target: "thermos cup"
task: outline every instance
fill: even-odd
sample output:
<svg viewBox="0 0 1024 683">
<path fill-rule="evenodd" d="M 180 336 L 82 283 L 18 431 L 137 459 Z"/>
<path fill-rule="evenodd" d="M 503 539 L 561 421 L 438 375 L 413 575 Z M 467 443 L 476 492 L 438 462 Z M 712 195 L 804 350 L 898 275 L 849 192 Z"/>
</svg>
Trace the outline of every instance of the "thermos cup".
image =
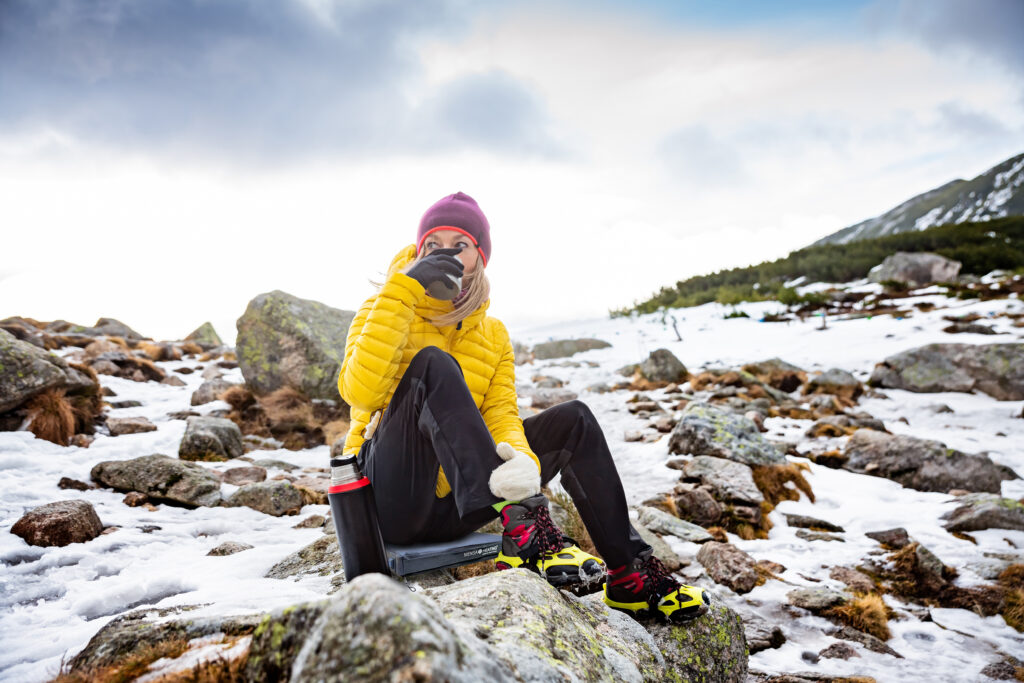
<svg viewBox="0 0 1024 683">
<path fill-rule="evenodd" d="M 382 540 L 372 488 L 369 479 L 360 473 L 355 456 L 331 459 L 331 484 L 327 493 L 338 538 L 346 580 L 349 581 L 362 574 L 375 572 L 390 574 Z"/>
</svg>

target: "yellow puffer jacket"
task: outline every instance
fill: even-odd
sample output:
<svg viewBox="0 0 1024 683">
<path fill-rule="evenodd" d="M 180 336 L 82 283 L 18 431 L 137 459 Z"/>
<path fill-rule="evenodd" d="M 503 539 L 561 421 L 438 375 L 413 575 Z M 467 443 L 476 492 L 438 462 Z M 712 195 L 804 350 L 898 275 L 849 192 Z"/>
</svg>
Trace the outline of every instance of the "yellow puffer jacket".
<svg viewBox="0 0 1024 683">
<path fill-rule="evenodd" d="M 495 443 L 506 442 L 539 462 L 527 443 L 518 409 L 514 377 L 514 357 L 508 333 L 502 322 L 486 315 L 489 300 L 462 321 L 461 330 L 453 325 L 437 328 L 430 320 L 453 309 L 453 303 L 428 296 L 419 282 L 399 271 L 417 257 L 415 245 L 410 245 L 400 251 L 392 261 L 383 287 L 360 307 L 351 324 L 347 337 L 345 355 L 338 379 L 339 394 L 351 407 L 351 425 L 343 450 L 345 454 L 356 454 L 364 440 L 364 431 L 375 413 L 386 408 L 412 358 L 425 346 L 435 346 L 451 354 L 461 366 L 467 385 Z M 438 474 L 436 495 L 444 498 L 450 491 L 450 486 L 442 469 Z"/>
</svg>

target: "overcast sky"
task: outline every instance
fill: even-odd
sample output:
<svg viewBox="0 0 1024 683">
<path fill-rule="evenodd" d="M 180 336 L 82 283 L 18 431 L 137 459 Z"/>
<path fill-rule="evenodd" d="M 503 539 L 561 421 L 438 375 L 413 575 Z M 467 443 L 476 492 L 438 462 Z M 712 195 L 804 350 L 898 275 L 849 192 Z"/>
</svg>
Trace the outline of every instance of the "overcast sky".
<svg viewBox="0 0 1024 683">
<path fill-rule="evenodd" d="M 350 310 L 360 305 L 399 248 L 412 242 L 421 213 L 439 197 L 460 190 L 476 197 L 492 225 L 492 313 L 516 329 L 550 321 L 601 316 L 688 276 L 773 259 L 957 177 L 970 178 L 1024 149 L 1024 3 L 1019 0 L 742 1 L 519 2 L 324 0 L 0 0 L 0 313 L 91 324 L 100 316 L 115 317 L 155 338 L 179 338 L 209 319 L 228 342 L 249 299 L 274 288 Z"/>
</svg>

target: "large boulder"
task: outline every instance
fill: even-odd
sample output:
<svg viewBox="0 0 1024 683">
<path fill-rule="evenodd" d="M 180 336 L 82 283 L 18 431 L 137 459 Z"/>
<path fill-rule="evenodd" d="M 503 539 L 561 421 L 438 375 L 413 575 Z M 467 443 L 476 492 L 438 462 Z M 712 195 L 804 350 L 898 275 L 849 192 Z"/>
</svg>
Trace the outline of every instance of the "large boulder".
<svg viewBox="0 0 1024 683">
<path fill-rule="evenodd" d="M 728 412 L 708 403 L 695 401 L 688 404 L 679 421 L 673 429 L 669 441 L 669 453 L 677 454 L 707 455 L 731 460 L 753 466 L 786 463 L 785 457 L 773 444 L 763 437 L 753 421 L 745 417 Z"/>
<path fill-rule="evenodd" d="M 45 330 L 51 334 L 74 335 L 81 335 L 94 337 L 99 336 L 113 336 L 131 340 L 142 340 L 143 336 L 122 322 L 112 318 L 99 318 L 94 326 L 88 327 L 79 325 L 62 320 L 57 320 L 46 325 Z"/>
<path fill-rule="evenodd" d="M 681 519 L 661 510 L 648 506 L 640 506 L 638 510 L 639 522 L 652 531 L 662 534 L 671 535 L 685 541 L 696 543 L 705 543 L 713 540 L 712 536 L 703 528 L 697 525 Z"/>
<path fill-rule="evenodd" d="M 751 468 L 746 465 L 721 458 L 708 456 L 696 456 L 682 465 L 685 479 L 698 481 L 710 489 L 717 500 L 725 502 L 736 502 L 747 505 L 759 506 L 765 499 L 754 481 Z"/>
<path fill-rule="evenodd" d="M 710 542 L 703 545 L 696 555 L 698 561 L 707 571 L 709 575 L 715 582 L 726 586 L 741 594 L 749 592 L 763 581 L 756 562 L 750 555 L 729 543 Z"/>
<path fill-rule="evenodd" d="M 303 299 L 276 290 L 255 297 L 237 322 L 236 354 L 245 382 L 256 394 L 263 395 L 285 386 L 290 386 L 311 398 L 338 399 L 337 376 L 343 360 L 348 330 L 355 312 L 336 309 L 315 301 Z"/>
<path fill-rule="evenodd" d="M 50 389 L 63 388 L 70 395 L 96 390 L 96 383 L 85 373 L 70 366 L 63 359 L 25 341 L 21 341 L 5 330 L 0 329 L 0 414 L 17 408 L 39 394 Z"/>
<path fill-rule="evenodd" d="M 35 508 L 23 515 L 11 528 L 12 533 L 24 539 L 28 544 L 36 546 L 65 546 L 72 543 L 83 543 L 99 536 L 103 529 L 102 524 L 93 507 L 89 502 L 82 500 L 64 500 L 43 505 Z"/>
<path fill-rule="evenodd" d="M 841 467 L 853 472 L 892 479 L 905 487 L 925 491 L 947 492 L 954 489 L 999 493 L 1002 480 L 1019 478 L 1008 468 L 994 463 L 985 455 L 967 454 L 947 447 L 940 442 L 903 435 L 893 435 L 868 429 L 855 431 L 847 443 L 844 453 L 847 460 Z"/>
<path fill-rule="evenodd" d="M 203 405 L 218 399 L 220 394 L 237 385 L 224 379 L 216 378 L 204 381 L 192 395 L 190 402 L 191 406 Z"/>
<path fill-rule="evenodd" d="M 942 516 L 946 521 L 943 527 L 952 532 L 968 532 L 994 528 L 1024 531 L 1024 503 L 988 493 L 975 493 L 962 496 L 956 500 L 957 508 Z"/>
<path fill-rule="evenodd" d="M 571 356 L 578 353 L 590 350 L 611 347 L 609 343 L 599 339 L 583 338 L 579 339 L 554 340 L 540 343 L 535 345 L 532 350 L 533 357 L 538 360 L 544 360 Z"/>
<path fill-rule="evenodd" d="M 642 377 L 651 382 L 665 385 L 684 381 L 688 374 L 687 368 L 670 350 L 662 348 L 651 352 L 648 358 L 640 364 L 639 371 Z"/>
<path fill-rule="evenodd" d="M 936 282 L 952 282 L 956 280 L 962 264 L 934 253 L 922 252 L 897 252 L 885 258 L 883 262 L 869 271 L 868 280 L 878 283 L 889 281 L 896 281 L 916 287 Z"/>
<path fill-rule="evenodd" d="M 156 454 L 123 461 L 108 461 L 100 462 L 92 468 L 90 476 L 95 482 L 124 492 L 135 491 L 146 494 L 151 500 L 181 505 L 188 507 L 215 507 L 221 503 L 220 480 L 216 475 L 200 465 L 163 455 Z"/>
<path fill-rule="evenodd" d="M 855 402 L 863 392 L 863 388 L 860 382 L 848 371 L 837 368 L 833 368 L 811 378 L 805 389 L 806 394 L 817 393 L 832 394 Z"/>
<path fill-rule="evenodd" d="M 194 461 L 223 461 L 241 456 L 244 452 L 241 430 L 235 423 L 226 418 L 192 416 L 187 418 L 185 432 L 179 446 L 179 458 Z"/>
<path fill-rule="evenodd" d="M 205 322 L 186 337 L 184 341 L 190 341 L 195 343 L 205 350 L 223 346 L 223 342 L 210 322 Z"/>
<path fill-rule="evenodd" d="M 920 393 L 981 391 L 999 400 L 1024 400 L 1024 343 L 986 344 L 981 345 L 936 343 L 905 351 L 889 357 L 875 367 L 869 382 L 875 386 L 902 389 Z"/>
</svg>

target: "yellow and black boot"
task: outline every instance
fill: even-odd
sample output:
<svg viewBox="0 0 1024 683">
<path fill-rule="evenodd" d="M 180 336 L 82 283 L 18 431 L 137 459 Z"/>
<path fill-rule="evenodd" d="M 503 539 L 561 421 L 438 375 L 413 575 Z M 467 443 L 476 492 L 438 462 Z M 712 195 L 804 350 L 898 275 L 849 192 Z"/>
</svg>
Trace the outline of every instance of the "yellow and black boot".
<svg viewBox="0 0 1024 683">
<path fill-rule="evenodd" d="M 498 570 L 523 567 L 538 573 L 554 586 L 582 595 L 595 592 L 600 589 L 605 573 L 604 563 L 600 559 L 581 550 L 572 539 L 564 535 L 551 518 L 546 497 L 542 495 L 537 495 L 520 502 L 507 505 L 500 512 L 504 529 L 501 551 L 495 561 Z"/>
<path fill-rule="evenodd" d="M 638 619 L 655 618 L 673 622 L 684 622 L 702 615 L 708 611 L 709 596 L 702 588 L 680 584 L 671 575 L 660 561 L 649 552 L 644 556 L 638 557 L 628 564 L 609 570 L 605 586 L 604 602 L 613 608 L 630 614 Z"/>
</svg>

